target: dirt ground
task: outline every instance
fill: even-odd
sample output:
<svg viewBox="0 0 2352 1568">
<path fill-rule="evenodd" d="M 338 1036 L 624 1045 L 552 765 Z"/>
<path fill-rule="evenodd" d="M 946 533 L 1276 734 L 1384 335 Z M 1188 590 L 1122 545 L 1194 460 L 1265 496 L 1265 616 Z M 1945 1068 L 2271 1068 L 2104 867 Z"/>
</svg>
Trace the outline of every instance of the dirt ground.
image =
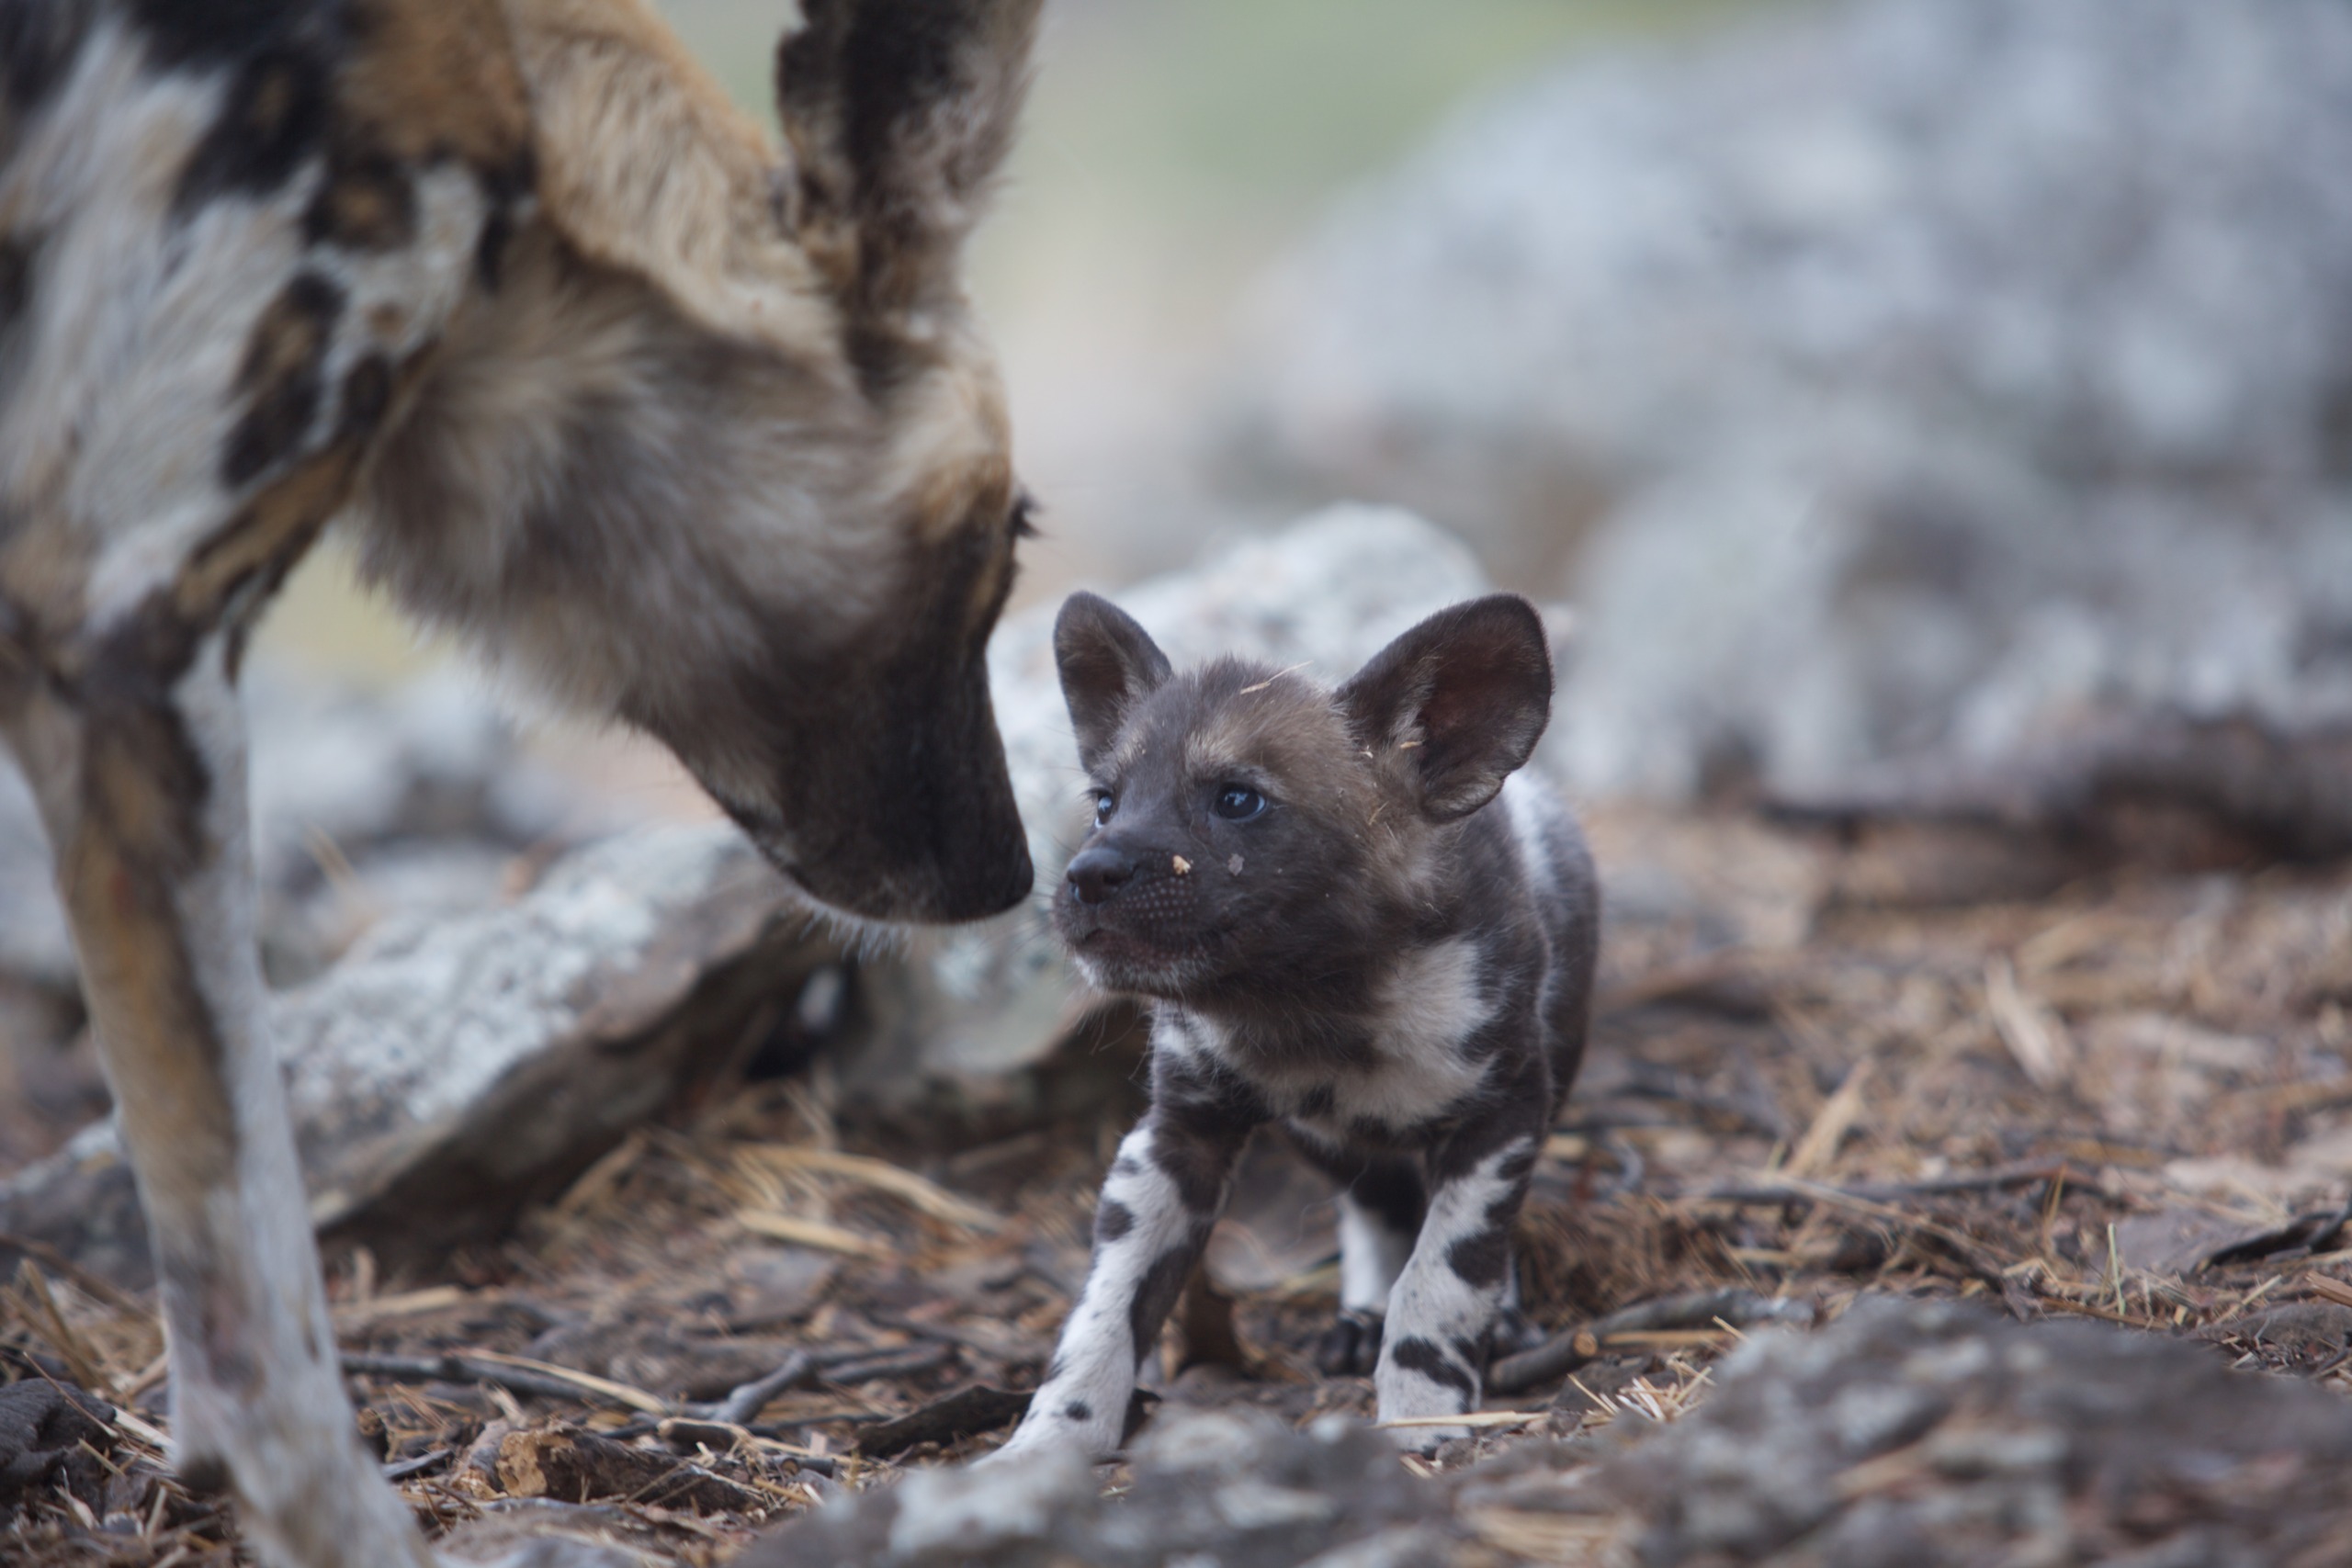
<svg viewBox="0 0 2352 1568">
<path fill-rule="evenodd" d="M 1435 1466 L 1624 1417 L 1671 1418 L 1707 1397 L 1708 1365 L 1749 1325 L 1837 1314 L 1863 1292 L 1991 1297 L 2018 1317 L 2086 1316 L 2210 1343 L 2218 1357 L 2352 1391 L 2352 1235 L 2343 1231 L 2352 1165 L 2352 865 L 2058 873 L 2030 847 L 1967 840 L 1891 846 L 1770 826 L 1752 817 L 1612 810 L 1592 824 L 1612 895 L 1600 998 L 1589 1065 L 1540 1168 L 1519 1237 L 1530 1314 L 1555 1336 L 1548 1377 L 1489 1394 L 1492 1423 Z M 1096 1183 L 1139 1099 L 1114 1092 L 1082 1120 L 1015 1129 L 894 1124 L 835 1106 L 823 1071 L 743 1089 L 636 1134 L 502 1247 L 390 1279 L 362 1254 L 331 1259 L 332 1289 L 362 1424 L 420 1517 L 436 1533 L 505 1516 L 560 1517 L 686 1565 L 726 1562 L 759 1530 L 837 1493 L 984 1451 L 1012 1415 L 1035 1382 L 1080 1279 Z M 0 1286 L 0 1380 L 70 1378 L 119 1409 L 76 1482 L 37 1489 L 0 1522 L 0 1556 L 11 1563 L 168 1566 L 243 1562 L 229 1506 L 187 1494 L 161 1470 L 164 1371 L 153 1305 L 53 1261 Z M 1147 1380 L 1161 1400 L 1371 1416 L 1368 1382 L 1317 1378 L 1311 1353 L 1335 1303 L 1328 1194 L 1272 1140 L 1253 1148 L 1196 1292 Z M 1116 1064 L 1136 1044 L 1115 1026 L 1069 1047 Z M 1487 1540 L 1496 1563 L 1541 1561 L 1542 1542 Z"/>
</svg>

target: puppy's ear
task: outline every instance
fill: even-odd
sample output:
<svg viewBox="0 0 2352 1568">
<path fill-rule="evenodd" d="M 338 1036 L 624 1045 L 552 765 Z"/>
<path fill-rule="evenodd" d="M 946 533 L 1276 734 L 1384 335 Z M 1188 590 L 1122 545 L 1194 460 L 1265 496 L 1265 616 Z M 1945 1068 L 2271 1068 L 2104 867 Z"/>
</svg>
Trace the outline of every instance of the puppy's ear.
<svg viewBox="0 0 2352 1568">
<path fill-rule="evenodd" d="M 1056 620 L 1054 645 L 1060 682 L 1077 737 L 1081 764 L 1091 771 L 1109 751 L 1136 703 L 1167 682 L 1172 672 L 1169 660 L 1137 622 L 1106 600 L 1088 592 L 1074 593 L 1066 601 Z"/>
<path fill-rule="evenodd" d="M 1379 754 L 1404 748 L 1419 784 L 1422 813 L 1435 822 L 1457 819 L 1493 800 L 1507 776 L 1529 759 L 1548 721 L 1553 679 L 1549 645 L 1541 617 L 1527 600 L 1499 593 L 1453 606 L 1411 627 L 1372 659 L 1337 694 L 1361 744 Z"/>
<path fill-rule="evenodd" d="M 776 78 L 779 116 L 795 160 L 791 216 L 812 254 L 834 269 L 854 310 L 874 313 L 907 310 L 954 283 L 956 258 L 1011 144 L 1025 87 L 1040 0 L 802 0 L 803 23 L 779 48 Z"/>
</svg>

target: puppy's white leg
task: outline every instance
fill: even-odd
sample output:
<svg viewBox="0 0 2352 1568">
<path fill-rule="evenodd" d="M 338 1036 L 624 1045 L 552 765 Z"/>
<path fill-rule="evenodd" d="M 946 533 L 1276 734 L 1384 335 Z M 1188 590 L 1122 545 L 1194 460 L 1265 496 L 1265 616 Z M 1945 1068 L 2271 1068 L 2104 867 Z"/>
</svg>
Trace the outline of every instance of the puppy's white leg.
<svg viewBox="0 0 2352 1568">
<path fill-rule="evenodd" d="M 1438 1156 L 1429 1210 L 1411 1257 L 1390 1294 L 1387 1329 L 1374 1378 L 1381 1420 L 1465 1414 L 1478 1405 L 1487 1346 L 1509 1272 L 1509 1232 L 1525 1194 L 1538 1147 L 1536 1135 L 1485 1125 L 1464 1129 Z M 1394 1434 L 1402 1445 L 1425 1451 L 1468 1428 L 1440 1426 L 1399 1428 Z M 1528 1119 L 1517 1106 L 1509 1112 L 1515 1121 Z M 1483 1150 L 1464 1160 L 1457 1150 Z"/>
<path fill-rule="evenodd" d="M 174 648 L 169 616 L 159 615 L 96 638 L 76 675 L 73 708 L 41 696 L 19 715 L 11 736 L 41 799 L 107 1077 L 153 1236 L 172 1359 L 172 1421 L 181 1471 L 195 1483 L 232 1485 L 243 1526 L 266 1562 L 289 1568 L 424 1568 L 433 1561 L 415 1525 L 359 1444 L 342 1384 L 277 1062 L 263 1036 L 242 724 L 227 665 L 229 638 L 219 633 Z"/>
<path fill-rule="evenodd" d="M 1408 1260 L 1416 1238 L 1412 1231 L 1397 1227 L 1385 1211 L 1365 1204 L 1351 1192 L 1343 1192 L 1337 1201 L 1340 1277 L 1340 1302 L 1341 1309 L 1379 1319 L 1387 1314 L 1391 1292 Z"/>
<path fill-rule="evenodd" d="M 1087 1280 L 1064 1326 L 1053 1361 L 1023 1419 L 999 1454 L 1014 1454 L 1050 1444 L 1073 1444 L 1098 1457 L 1117 1450 L 1140 1360 L 1151 1349 L 1223 1207 L 1227 1178 L 1248 1125 L 1200 1124 L 1157 1106 L 1121 1144 L 1097 1207 L 1094 1254 Z"/>
</svg>

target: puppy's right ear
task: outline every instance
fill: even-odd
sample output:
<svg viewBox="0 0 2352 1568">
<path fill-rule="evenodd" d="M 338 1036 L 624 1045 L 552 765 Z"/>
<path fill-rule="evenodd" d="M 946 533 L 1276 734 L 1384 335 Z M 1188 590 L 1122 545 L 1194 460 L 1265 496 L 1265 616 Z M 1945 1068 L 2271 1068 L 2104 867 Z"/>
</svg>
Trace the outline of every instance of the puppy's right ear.
<svg viewBox="0 0 2352 1568">
<path fill-rule="evenodd" d="M 1138 623 L 1105 599 L 1084 592 L 1072 594 L 1059 610 L 1055 626 L 1054 648 L 1062 689 L 1077 738 L 1081 765 L 1091 771 L 1110 750 L 1134 705 L 1170 679 L 1172 670 L 1169 660 Z"/>
</svg>

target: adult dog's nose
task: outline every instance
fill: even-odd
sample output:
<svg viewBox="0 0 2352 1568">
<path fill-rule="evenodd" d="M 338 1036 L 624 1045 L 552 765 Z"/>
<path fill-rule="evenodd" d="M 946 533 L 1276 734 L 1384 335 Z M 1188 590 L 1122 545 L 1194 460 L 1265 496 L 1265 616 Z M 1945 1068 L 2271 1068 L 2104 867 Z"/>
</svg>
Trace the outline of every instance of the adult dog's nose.
<svg viewBox="0 0 2352 1568">
<path fill-rule="evenodd" d="M 1067 876 L 1080 904 L 1100 905 L 1114 897 L 1134 875 L 1136 868 L 1135 860 L 1123 851 L 1110 844 L 1100 844 L 1082 850 L 1067 867 Z"/>
</svg>

